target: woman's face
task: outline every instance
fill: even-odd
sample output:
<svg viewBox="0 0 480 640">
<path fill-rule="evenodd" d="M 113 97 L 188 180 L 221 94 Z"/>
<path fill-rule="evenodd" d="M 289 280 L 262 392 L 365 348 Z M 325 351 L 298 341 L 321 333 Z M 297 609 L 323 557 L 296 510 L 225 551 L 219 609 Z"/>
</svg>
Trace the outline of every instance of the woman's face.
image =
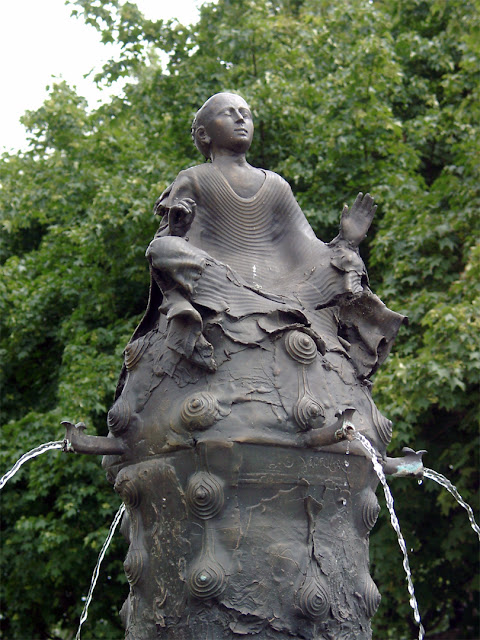
<svg viewBox="0 0 480 640">
<path fill-rule="evenodd" d="M 245 153 L 251 145 L 254 129 L 252 114 L 246 102 L 241 97 L 234 94 L 222 93 L 213 97 L 207 107 L 207 113 L 205 119 L 204 129 L 211 142 L 211 150 L 220 149 L 240 153 Z"/>
</svg>

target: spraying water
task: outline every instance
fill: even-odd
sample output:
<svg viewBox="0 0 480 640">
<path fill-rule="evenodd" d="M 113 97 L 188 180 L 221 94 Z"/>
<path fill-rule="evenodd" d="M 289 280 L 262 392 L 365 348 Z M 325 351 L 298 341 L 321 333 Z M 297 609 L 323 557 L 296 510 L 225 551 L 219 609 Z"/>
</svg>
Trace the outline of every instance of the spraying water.
<svg viewBox="0 0 480 640">
<path fill-rule="evenodd" d="M 403 554 L 403 565 L 406 575 L 410 597 L 409 603 L 413 610 L 414 614 L 414 618 L 419 627 L 418 640 L 423 640 L 426 633 L 422 624 L 417 602 L 414 591 L 414 587 L 408 557 L 407 549 L 394 508 L 394 501 L 381 466 L 378 460 L 376 451 L 368 440 L 361 434 L 355 432 L 353 438 L 359 440 L 371 457 L 372 463 L 376 473 L 383 487 L 387 506 L 389 510 L 391 523 L 397 535 L 398 543 Z"/>
<path fill-rule="evenodd" d="M 125 504 L 122 503 L 112 523 L 107 537 L 103 545 L 98 558 L 92 577 L 90 587 L 82 613 L 80 618 L 79 625 L 75 638 L 75 640 L 80 640 L 81 632 L 81 628 L 88 616 L 88 610 L 93 594 L 99 574 L 100 567 L 107 549 L 110 544 L 116 529 L 120 521 L 125 510 Z"/>
<path fill-rule="evenodd" d="M 21 456 L 10 470 L 0 478 L 0 490 L 2 489 L 8 480 L 12 478 L 24 463 L 48 451 L 56 449 L 63 449 L 64 445 L 64 440 L 56 441 L 45 443 L 28 452 Z"/>
<path fill-rule="evenodd" d="M 474 516 L 473 511 L 469 504 L 465 502 L 455 486 L 443 475 L 431 469 L 425 468 L 424 471 L 424 476 L 433 480 L 445 488 L 454 496 L 457 501 L 467 512 L 472 528 L 477 534 L 480 541 L 480 527 L 476 522 Z"/>
</svg>

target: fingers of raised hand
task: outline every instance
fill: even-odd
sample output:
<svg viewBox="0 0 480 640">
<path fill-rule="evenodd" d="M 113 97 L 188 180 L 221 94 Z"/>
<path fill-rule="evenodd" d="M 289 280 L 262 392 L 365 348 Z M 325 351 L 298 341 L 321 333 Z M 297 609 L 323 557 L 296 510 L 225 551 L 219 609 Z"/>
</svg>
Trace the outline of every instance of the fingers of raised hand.
<svg viewBox="0 0 480 640">
<path fill-rule="evenodd" d="M 362 204 L 365 209 L 369 211 L 373 208 L 374 204 L 374 200 L 372 196 L 371 196 L 367 192 L 363 198 Z"/>
<path fill-rule="evenodd" d="M 377 208 L 374 204 L 374 198 L 368 193 L 364 195 L 360 192 L 357 196 L 352 209 L 355 208 L 355 210 L 367 217 L 372 218 Z"/>
<path fill-rule="evenodd" d="M 359 192 L 354 202 L 353 208 L 354 207 L 359 208 L 362 204 L 363 197 L 363 193 L 361 192 Z M 368 196 L 369 196 L 369 194 L 365 194 Z"/>
</svg>

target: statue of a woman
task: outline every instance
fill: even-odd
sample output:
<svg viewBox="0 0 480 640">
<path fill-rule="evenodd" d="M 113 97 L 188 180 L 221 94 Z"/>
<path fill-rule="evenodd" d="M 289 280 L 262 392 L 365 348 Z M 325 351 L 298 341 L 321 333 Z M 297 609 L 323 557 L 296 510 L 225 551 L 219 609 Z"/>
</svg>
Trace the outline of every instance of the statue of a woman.
<svg viewBox="0 0 480 640">
<path fill-rule="evenodd" d="M 126 454 L 106 457 L 104 463 L 128 507 L 129 525 L 123 528 L 131 544 L 125 567 L 132 589 L 123 611 L 128 639 L 143 640 L 157 638 L 236 638 L 240 635 L 266 638 L 370 639 L 369 619 L 378 605 L 379 594 L 368 572 L 368 533 L 377 515 L 374 474 L 357 443 L 335 442 L 330 430 L 348 417 L 383 456 L 391 435 L 391 424 L 377 409 L 371 397 L 369 377 L 386 357 L 404 317 L 389 310 L 369 289 L 358 246 L 368 231 L 375 209 L 371 196 L 359 194 L 351 209 L 343 208 L 339 235 L 327 245 L 317 239 L 286 182 L 275 173 L 250 166 L 245 159 L 253 137 L 253 118 L 247 103 L 238 95 L 223 92 L 210 98 L 198 112 L 191 129 L 196 146 L 210 162 L 183 171 L 155 204 L 163 222 L 147 251 L 152 276 L 150 300 L 146 314 L 125 351 L 125 364 L 109 419 L 111 436 L 123 440 Z"/>
</svg>

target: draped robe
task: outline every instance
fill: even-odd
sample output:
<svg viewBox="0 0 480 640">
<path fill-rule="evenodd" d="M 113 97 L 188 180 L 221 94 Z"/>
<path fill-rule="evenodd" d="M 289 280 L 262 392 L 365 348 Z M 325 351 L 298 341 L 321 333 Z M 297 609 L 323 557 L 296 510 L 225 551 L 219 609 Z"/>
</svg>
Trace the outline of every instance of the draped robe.
<svg viewBox="0 0 480 640">
<path fill-rule="evenodd" d="M 147 311 L 131 341 L 136 341 L 161 326 L 161 339 L 154 365 L 156 376 L 168 376 L 181 384 L 196 384 L 203 369 L 224 389 L 231 377 L 241 376 L 232 362 L 233 348 L 220 347 L 216 352 L 209 336 L 219 330 L 223 339 L 246 348 L 259 347 L 265 349 L 266 339 L 299 329 L 314 340 L 324 372 L 305 386 L 326 387 L 316 396 L 329 395 L 327 418 L 331 421 L 336 414 L 352 404 L 365 431 L 382 451 L 390 441 L 391 423 L 379 413 L 370 397 L 368 378 L 386 358 L 399 328 L 406 318 L 390 310 L 368 289 L 366 270 L 357 251 L 336 240 L 328 245 L 318 240 L 295 199 L 287 182 L 275 173 L 264 170 L 265 178 L 255 196 L 239 197 L 215 164 L 203 164 L 183 171 L 157 201 L 157 211 L 164 215 L 159 229 L 146 254 L 151 264 L 152 283 Z M 170 236 L 169 210 L 187 197 L 196 203 L 194 220 L 183 237 Z M 118 385 L 117 398 L 125 385 L 125 369 Z M 285 374 L 284 386 L 295 386 Z M 209 388 L 216 385 L 211 377 L 205 385 Z M 337 372 L 335 380 L 328 380 L 332 370 Z M 297 400 L 290 389 L 293 406 Z"/>
</svg>

